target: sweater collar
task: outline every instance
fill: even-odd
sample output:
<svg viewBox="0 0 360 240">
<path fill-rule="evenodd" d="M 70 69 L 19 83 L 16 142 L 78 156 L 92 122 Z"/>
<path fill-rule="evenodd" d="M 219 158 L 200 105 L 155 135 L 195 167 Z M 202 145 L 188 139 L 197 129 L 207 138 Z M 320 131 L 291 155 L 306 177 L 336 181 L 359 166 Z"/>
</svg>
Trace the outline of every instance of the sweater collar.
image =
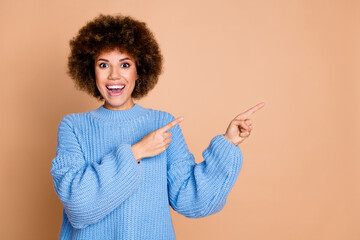
<svg viewBox="0 0 360 240">
<path fill-rule="evenodd" d="M 90 112 L 93 116 L 103 121 L 112 122 L 119 122 L 130 121 L 135 119 L 143 115 L 147 112 L 147 109 L 146 109 L 142 107 L 137 104 L 135 104 L 132 108 L 125 110 L 110 110 L 106 108 L 102 105 L 97 109 Z"/>
</svg>

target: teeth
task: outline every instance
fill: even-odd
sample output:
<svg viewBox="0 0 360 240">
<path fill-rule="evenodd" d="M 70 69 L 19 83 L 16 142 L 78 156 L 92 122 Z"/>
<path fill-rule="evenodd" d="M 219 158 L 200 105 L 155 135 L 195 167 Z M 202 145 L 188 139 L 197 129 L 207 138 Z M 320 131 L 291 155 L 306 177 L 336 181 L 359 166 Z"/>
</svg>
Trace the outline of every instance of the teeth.
<svg viewBox="0 0 360 240">
<path fill-rule="evenodd" d="M 106 87 L 109 89 L 122 89 L 126 86 L 124 85 L 110 85 Z"/>
</svg>

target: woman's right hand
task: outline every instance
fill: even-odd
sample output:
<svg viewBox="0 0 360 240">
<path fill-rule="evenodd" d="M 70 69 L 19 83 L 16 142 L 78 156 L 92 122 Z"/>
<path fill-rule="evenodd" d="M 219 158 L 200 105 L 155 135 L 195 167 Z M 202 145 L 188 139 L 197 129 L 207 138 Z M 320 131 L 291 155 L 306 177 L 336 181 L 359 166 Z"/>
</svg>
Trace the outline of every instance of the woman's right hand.
<svg viewBox="0 0 360 240">
<path fill-rule="evenodd" d="M 169 123 L 163 127 L 149 133 L 141 140 L 137 143 L 132 146 L 132 150 L 134 154 L 136 160 L 138 163 L 141 159 L 155 156 L 165 151 L 168 147 L 171 141 L 172 141 L 171 136 L 171 132 L 168 132 L 171 128 L 183 121 L 183 117 L 178 117 L 178 118 Z"/>
</svg>

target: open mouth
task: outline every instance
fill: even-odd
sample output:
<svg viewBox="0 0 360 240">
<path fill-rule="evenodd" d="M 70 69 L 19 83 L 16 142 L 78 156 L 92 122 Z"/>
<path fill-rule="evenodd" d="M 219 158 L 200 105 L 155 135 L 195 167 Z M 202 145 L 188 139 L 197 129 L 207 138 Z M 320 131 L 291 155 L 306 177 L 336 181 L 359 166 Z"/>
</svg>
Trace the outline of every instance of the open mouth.
<svg viewBox="0 0 360 240">
<path fill-rule="evenodd" d="M 114 93 L 114 94 L 119 93 L 124 89 L 125 85 L 108 85 L 106 86 L 109 91 L 109 92 Z"/>
</svg>

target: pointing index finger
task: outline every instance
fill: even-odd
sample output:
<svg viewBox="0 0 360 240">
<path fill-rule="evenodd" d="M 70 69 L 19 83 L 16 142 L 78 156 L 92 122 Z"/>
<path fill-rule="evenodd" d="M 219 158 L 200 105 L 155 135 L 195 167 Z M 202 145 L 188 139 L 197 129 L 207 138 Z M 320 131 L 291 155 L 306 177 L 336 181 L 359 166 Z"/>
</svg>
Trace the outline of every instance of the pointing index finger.
<svg viewBox="0 0 360 240">
<path fill-rule="evenodd" d="M 173 127 L 177 125 L 178 124 L 183 121 L 184 118 L 183 117 L 179 117 L 177 118 L 171 122 L 159 129 L 161 131 L 165 132 L 169 130 Z"/>
<path fill-rule="evenodd" d="M 260 103 L 244 112 L 244 113 L 239 114 L 236 118 L 236 119 L 243 120 L 247 119 L 249 116 L 258 110 L 262 108 L 265 104 L 263 101 L 262 103 Z"/>
</svg>

